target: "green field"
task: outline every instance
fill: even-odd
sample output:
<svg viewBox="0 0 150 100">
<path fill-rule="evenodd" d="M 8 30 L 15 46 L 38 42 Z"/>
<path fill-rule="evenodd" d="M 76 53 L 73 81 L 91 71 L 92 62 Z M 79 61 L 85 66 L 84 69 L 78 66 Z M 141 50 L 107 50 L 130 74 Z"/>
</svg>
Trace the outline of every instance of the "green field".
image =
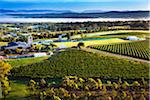
<svg viewBox="0 0 150 100">
<path fill-rule="evenodd" d="M 149 67 L 147 63 L 143 63 L 125 59 L 120 59 L 116 57 L 113 57 L 100 54 L 95 54 L 79 50 L 74 50 L 70 49 L 66 51 L 63 51 L 60 53 L 56 55 L 49 58 L 49 60 L 45 60 L 38 63 L 30 64 L 31 65 L 26 65 L 16 68 L 12 69 L 11 73 L 12 75 L 12 77 L 19 77 L 38 78 L 59 78 L 63 77 L 67 75 L 76 75 L 82 77 L 99 77 L 103 79 L 118 79 L 119 77 L 125 79 L 138 79 L 144 77 L 145 79 L 149 79 L 149 72 L 148 74 Z"/>
<path fill-rule="evenodd" d="M 142 35 L 144 35 L 141 37 L 145 36 L 149 36 L 150 35 L 150 31 L 146 30 L 117 30 L 113 31 L 106 31 L 91 33 L 86 34 L 85 33 L 86 37 L 100 36 L 107 36 L 108 37 L 110 35 L 117 35 L 117 34 L 120 36 L 122 35 L 120 35 L 119 34 L 121 34 L 125 36 L 127 36 L 127 34 L 130 35 L 137 35 L 135 36 L 139 35 L 137 36 Z M 71 37 L 73 38 L 81 38 L 81 35 L 75 35 L 73 36 Z"/>
<path fill-rule="evenodd" d="M 34 58 L 28 58 L 14 59 L 8 59 L 4 61 L 8 63 L 14 68 L 17 67 L 24 65 L 27 65 L 35 63 L 37 63 L 46 59 L 50 57 L 48 56 L 44 57 L 40 57 Z"/>
<path fill-rule="evenodd" d="M 29 92 L 27 90 L 27 84 L 24 83 L 24 81 L 14 80 L 9 82 L 11 83 L 10 84 L 11 90 L 9 94 L 10 95 L 8 95 L 6 100 L 27 100 L 27 96 L 29 96 Z"/>
<path fill-rule="evenodd" d="M 150 32 L 131 32 L 125 33 L 127 32 L 123 33 L 125 32 L 121 32 L 119 33 L 115 33 L 102 35 L 100 36 L 113 37 L 123 37 L 121 38 L 129 36 L 135 36 L 142 37 L 149 36 L 150 34 Z"/>
<path fill-rule="evenodd" d="M 102 45 L 92 46 L 91 48 L 100 50 L 109 52 L 118 54 L 125 55 L 138 58 L 149 60 L 150 49 L 149 46 L 149 41 L 147 40 L 143 41 L 141 41 L 126 43 L 120 43 L 116 44 Z"/>
</svg>

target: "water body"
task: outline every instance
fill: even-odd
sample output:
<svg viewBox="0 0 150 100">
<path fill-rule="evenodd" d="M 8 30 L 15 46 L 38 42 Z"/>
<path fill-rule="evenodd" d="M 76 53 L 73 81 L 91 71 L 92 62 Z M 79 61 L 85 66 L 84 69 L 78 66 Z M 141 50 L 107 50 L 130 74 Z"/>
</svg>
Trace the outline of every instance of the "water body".
<svg viewBox="0 0 150 100">
<path fill-rule="evenodd" d="M 144 20 L 145 21 L 150 20 L 150 18 L 139 18 L 135 19 L 131 18 L 11 18 L 1 17 L 0 19 L 0 23 L 41 23 L 50 22 L 55 23 L 59 23 L 63 22 L 61 23 L 72 22 L 90 22 L 88 21 L 95 22 L 106 22 L 111 21 L 109 22 L 120 21 L 135 21 L 142 20 L 140 21 Z"/>
</svg>

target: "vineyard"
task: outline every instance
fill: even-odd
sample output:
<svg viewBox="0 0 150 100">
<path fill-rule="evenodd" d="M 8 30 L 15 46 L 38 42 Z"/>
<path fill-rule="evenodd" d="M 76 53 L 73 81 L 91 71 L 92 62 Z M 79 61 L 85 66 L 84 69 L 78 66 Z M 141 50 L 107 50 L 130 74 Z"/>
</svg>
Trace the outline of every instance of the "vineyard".
<svg viewBox="0 0 150 100">
<path fill-rule="evenodd" d="M 22 66 L 16 68 L 16 67 L 11 70 L 11 76 L 14 77 L 19 77 L 38 78 L 59 78 L 63 77 L 67 75 L 77 75 L 81 77 L 99 77 L 105 79 L 118 79 L 119 77 L 125 79 L 139 79 L 143 77 L 146 79 L 149 79 L 149 74 L 147 70 L 149 70 L 149 67 L 147 63 L 138 62 L 130 60 L 117 58 L 117 57 L 108 56 L 101 54 L 95 54 L 79 50 L 76 50 L 71 49 L 64 51 L 63 51 L 53 56 L 46 60 L 44 60 L 40 62 Z"/>
<path fill-rule="evenodd" d="M 147 40 L 143 41 L 134 42 L 124 43 L 112 44 L 106 45 L 102 45 L 92 46 L 91 48 L 100 50 L 109 52 L 119 54 L 133 57 L 142 59 L 149 60 L 150 49 L 149 46 L 149 41 Z"/>
</svg>

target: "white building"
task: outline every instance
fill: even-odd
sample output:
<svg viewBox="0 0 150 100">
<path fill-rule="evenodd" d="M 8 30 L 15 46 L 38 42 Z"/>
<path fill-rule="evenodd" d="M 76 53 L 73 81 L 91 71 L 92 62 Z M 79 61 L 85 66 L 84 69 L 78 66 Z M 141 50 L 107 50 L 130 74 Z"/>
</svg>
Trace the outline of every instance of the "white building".
<svg viewBox="0 0 150 100">
<path fill-rule="evenodd" d="M 129 36 L 125 39 L 130 40 L 140 40 L 138 37 L 134 36 Z"/>
<path fill-rule="evenodd" d="M 40 57 L 47 56 L 47 54 L 45 53 L 34 53 L 33 56 L 36 57 Z"/>
</svg>

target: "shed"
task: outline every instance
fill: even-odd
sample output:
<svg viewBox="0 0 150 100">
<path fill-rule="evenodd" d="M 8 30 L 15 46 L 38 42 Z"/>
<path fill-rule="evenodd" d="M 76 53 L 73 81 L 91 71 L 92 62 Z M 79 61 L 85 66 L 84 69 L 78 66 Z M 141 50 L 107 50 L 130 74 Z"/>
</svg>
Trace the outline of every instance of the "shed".
<svg viewBox="0 0 150 100">
<path fill-rule="evenodd" d="M 38 57 L 47 56 L 47 54 L 45 53 L 34 53 L 33 55 L 34 57 Z"/>
<path fill-rule="evenodd" d="M 139 38 L 135 36 L 129 36 L 125 39 L 130 40 L 139 40 Z"/>
</svg>

